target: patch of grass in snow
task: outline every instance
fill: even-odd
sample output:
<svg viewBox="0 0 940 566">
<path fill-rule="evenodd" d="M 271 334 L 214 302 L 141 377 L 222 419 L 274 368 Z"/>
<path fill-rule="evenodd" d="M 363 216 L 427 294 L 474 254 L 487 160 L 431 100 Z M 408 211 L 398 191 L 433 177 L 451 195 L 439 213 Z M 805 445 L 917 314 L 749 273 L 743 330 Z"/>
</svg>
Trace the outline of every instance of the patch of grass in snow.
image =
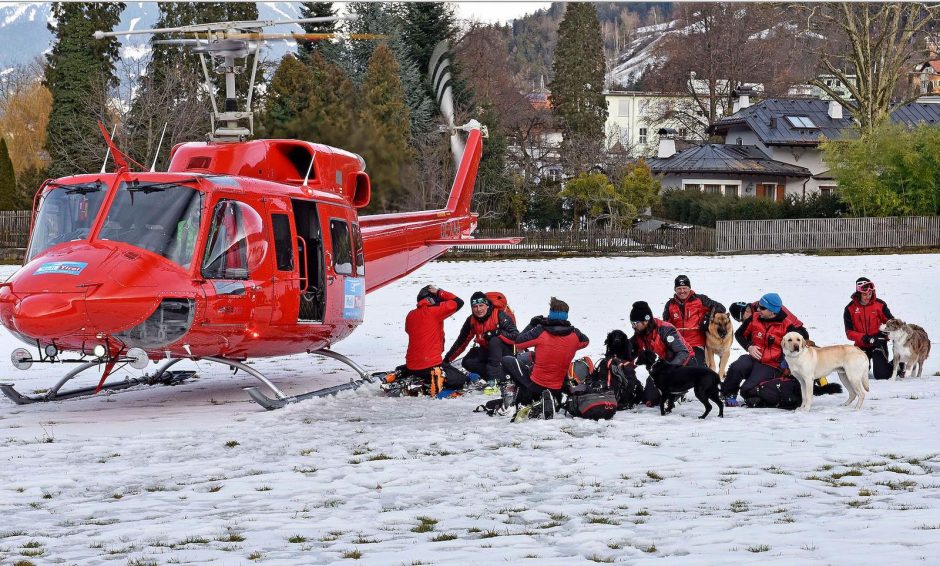
<svg viewBox="0 0 940 566">
<path fill-rule="evenodd" d="M 920 526 L 916 527 L 915 528 L 919 530 L 936 530 L 940 529 L 940 524 L 921 524 Z"/>
<path fill-rule="evenodd" d="M 749 508 L 748 502 L 743 500 L 734 500 L 730 505 L 730 509 L 733 513 L 748 512 Z"/>
<path fill-rule="evenodd" d="M 831 464 L 825 464 L 816 469 L 820 471 L 827 471 L 832 470 L 834 466 Z"/>
<path fill-rule="evenodd" d="M 364 534 L 360 533 L 351 541 L 355 544 L 373 544 L 379 542 L 379 541 L 375 539 L 371 539 L 367 537 Z"/>
<path fill-rule="evenodd" d="M 887 467 L 885 471 L 892 472 L 898 474 L 911 474 L 910 470 L 896 465 L 892 465 Z"/>
<path fill-rule="evenodd" d="M 311 466 L 294 466 L 293 469 L 294 472 L 305 474 L 312 474 L 318 471 L 318 468 Z"/>
<path fill-rule="evenodd" d="M 855 477 L 862 476 L 863 472 L 858 469 L 852 469 L 846 472 L 838 473 L 839 472 L 831 474 L 832 479 L 837 480 L 843 478 L 841 477 L 846 477 L 850 476 Z"/>
<path fill-rule="evenodd" d="M 657 551 L 655 544 L 651 544 L 650 546 L 643 548 L 641 547 L 640 549 L 647 553 L 656 553 Z"/>
<path fill-rule="evenodd" d="M 302 456 L 309 456 L 316 453 L 318 449 L 312 448 L 308 448 L 300 450 L 299 454 Z"/>
<path fill-rule="evenodd" d="M 188 536 L 179 542 L 176 546 L 183 546 L 193 544 L 207 544 L 210 542 L 207 538 L 199 536 Z"/>
<path fill-rule="evenodd" d="M 241 542 L 245 541 L 245 537 L 241 534 L 230 527 L 225 530 L 227 531 L 215 540 L 222 542 L 234 543 Z"/>
<path fill-rule="evenodd" d="M 779 523 L 786 524 L 795 523 L 795 519 L 790 515 L 788 514 L 783 516 L 775 522 Z"/>
<path fill-rule="evenodd" d="M 239 442 L 234 440 L 229 440 L 231 441 L 228 441 L 223 445 L 227 448 L 233 448 L 239 445 L 240 444 Z"/>
<path fill-rule="evenodd" d="M 457 535 L 449 533 L 441 533 L 431 538 L 431 542 L 441 542 L 453 540 L 458 538 Z"/>
<path fill-rule="evenodd" d="M 499 531 L 494 529 L 489 529 L 491 530 L 486 530 L 481 532 L 480 537 L 482 539 L 498 537 L 505 533 L 500 533 Z M 508 530 L 507 532 L 506 534 L 508 534 Z"/>
<path fill-rule="evenodd" d="M 561 522 L 566 521 L 570 518 L 569 517 L 563 513 L 555 512 L 557 513 L 550 513 L 549 516 L 553 521 L 557 521 Z"/>
<path fill-rule="evenodd" d="M 643 439 L 638 441 L 640 445 L 641 444 L 646 446 L 655 447 L 659 447 L 660 443 L 653 441 Z"/>
<path fill-rule="evenodd" d="M 211 484 L 208 488 L 208 492 L 211 493 L 215 493 L 219 491 L 223 488 L 222 484 L 215 483 L 217 484 Z"/>
<path fill-rule="evenodd" d="M 520 513 L 526 511 L 528 507 L 522 506 L 518 507 L 512 507 L 500 509 L 497 514 L 507 514 Z"/>
<path fill-rule="evenodd" d="M 660 475 L 654 471 L 646 471 L 646 475 L 650 480 L 658 482 L 658 481 L 662 481 L 664 478 Z"/>
<path fill-rule="evenodd" d="M 648 510 L 644 509 L 641 510 L 636 512 L 635 515 L 640 516 L 649 516 L 650 514 Z"/>
<path fill-rule="evenodd" d="M 601 563 L 613 563 L 615 558 L 611 557 L 605 557 L 595 554 L 593 554 L 586 557 L 590 561 Z"/>
<path fill-rule="evenodd" d="M 328 532 L 328 534 L 318 539 L 322 542 L 331 542 L 339 539 L 344 533 L 344 531 L 333 530 Z"/>
<path fill-rule="evenodd" d="M 773 474 L 788 475 L 791 473 L 784 470 L 772 464 L 771 466 L 762 468 L 762 470 Z"/>
<path fill-rule="evenodd" d="M 257 491 L 262 492 L 271 491 L 272 489 L 270 486 L 264 485 L 254 489 Z"/>
<path fill-rule="evenodd" d="M 0 539 L 12 537 L 25 536 L 27 535 L 26 531 L 18 530 L 12 530 L 10 531 L 4 531 L 0 532 Z"/>
<path fill-rule="evenodd" d="M 42 494 L 42 499 L 51 499 L 54 497 L 52 493 L 50 492 L 43 491 Z"/>
<path fill-rule="evenodd" d="M 813 543 L 812 545 L 808 544 L 803 544 L 802 546 L 801 544 L 801 549 L 806 551 L 810 551 L 812 552 L 817 550 L 817 548 Z"/>
<path fill-rule="evenodd" d="M 589 516 L 586 518 L 588 523 L 593 524 L 601 524 L 618 525 L 621 523 L 609 517 L 601 516 Z"/>
<path fill-rule="evenodd" d="M 129 566 L 158 566 L 158 561 L 154 560 L 142 558 L 136 559 L 129 559 L 126 564 Z"/>
<path fill-rule="evenodd" d="M 347 559 L 353 559 L 357 560 L 362 557 L 362 553 L 357 549 L 352 549 L 354 550 L 347 551 L 342 554 L 341 557 Z"/>
<path fill-rule="evenodd" d="M 367 461 L 373 461 L 390 460 L 393 458 L 383 453 L 379 453 L 379 454 L 372 455 L 366 458 Z"/>
<path fill-rule="evenodd" d="M 917 486 L 917 482 L 910 480 L 905 480 L 900 482 L 888 481 L 882 481 L 876 482 L 876 485 L 882 485 L 887 487 L 893 490 L 902 490 L 913 491 Z"/>
<path fill-rule="evenodd" d="M 248 555 L 248 559 L 254 561 L 260 560 L 263 556 L 261 552 L 259 551 L 253 551 Z"/>
<path fill-rule="evenodd" d="M 886 466 L 889 462 L 882 460 L 878 461 L 863 461 L 852 463 L 847 464 L 847 467 L 854 468 L 873 468 L 877 467 Z"/>
<path fill-rule="evenodd" d="M 307 538 L 301 535 L 294 535 L 288 538 L 288 542 L 292 543 L 297 544 L 303 543 L 307 541 Z"/>
<path fill-rule="evenodd" d="M 869 502 L 868 500 L 854 499 L 847 502 L 847 505 L 851 508 L 864 508 L 868 506 Z"/>
<path fill-rule="evenodd" d="M 335 508 L 340 506 L 345 502 L 341 499 L 337 498 L 329 498 L 324 500 L 319 504 L 314 507 L 323 508 Z"/>
<path fill-rule="evenodd" d="M 861 497 L 869 497 L 876 493 L 866 488 L 863 488 L 859 490 L 858 495 Z"/>
<path fill-rule="evenodd" d="M 23 548 L 33 549 L 37 548 L 41 548 L 42 544 L 38 541 L 34 540 L 29 541 L 23 545 Z"/>
<path fill-rule="evenodd" d="M 623 544 L 618 542 L 611 541 L 607 543 L 608 548 L 615 550 L 617 550 L 622 549 L 624 545 Z"/>
<path fill-rule="evenodd" d="M 762 544 L 760 545 L 750 546 L 746 548 L 750 552 L 755 553 L 766 552 L 771 549 L 770 545 Z"/>
<path fill-rule="evenodd" d="M 539 530 L 540 529 L 548 529 L 563 525 L 563 523 L 555 521 L 551 521 L 546 523 L 538 525 Z"/>
<path fill-rule="evenodd" d="M 112 495 L 112 497 L 113 499 L 118 500 L 122 499 L 124 496 L 124 494 L 119 492 L 117 492 Z"/>
<path fill-rule="evenodd" d="M 13 561 L 13 566 L 34 566 L 36 565 L 32 562 L 28 560 L 19 560 L 14 562 Z"/>
<path fill-rule="evenodd" d="M 144 490 L 151 493 L 156 492 L 161 492 L 166 491 L 166 487 L 162 485 L 155 485 L 144 488 L 146 489 Z"/>
<path fill-rule="evenodd" d="M 423 516 L 418 516 L 417 519 L 419 521 L 419 525 L 411 529 L 412 532 L 418 533 L 422 533 L 432 531 L 434 527 L 438 522 L 438 520 L 429 517 Z"/>
</svg>

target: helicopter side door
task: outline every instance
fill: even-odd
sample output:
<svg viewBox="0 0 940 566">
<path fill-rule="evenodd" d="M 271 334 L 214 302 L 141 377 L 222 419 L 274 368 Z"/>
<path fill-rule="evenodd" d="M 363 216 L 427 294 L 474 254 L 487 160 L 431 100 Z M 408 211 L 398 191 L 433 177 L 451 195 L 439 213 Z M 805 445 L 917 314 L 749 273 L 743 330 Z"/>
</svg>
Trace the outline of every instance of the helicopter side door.
<svg viewBox="0 0 940 566">
<path fill-rule="evenodd" d="M 274 257 L 275 267 L 272 279 L 272 308 L 271 325 L 295 324 L 298 320 L 301 284 L 300 267 L 304 263 L 298 260 L 299 245 L 296 236 L 297 230 L 289 199 L 269 196 L 266 201 L 274 245 Z"/>
<path fill-rule="evenodd" d="M 255 321 L 265 324 L 271 319 L 272 303 L 266 291 L 270 291 L 272 277 L 266 261 L 269 246 L 261 214 L 247 202 L 222 195 L 213 206 L 208 235 L 200 269 L 204 282 L 202 286 L 206 301 L 205 324 L 216 327 L 221 336 L 243 335 L 251 330 Z"/>
<path fill-rule="evenodd" d="M 297 252 L 297 265 L 295 269 L 299 282 L 299 300 L 297 315 L 298 322 L 323 322 L 326 299 L 324 272 L 324 245 L 317 202 L 298 199 L 291 199 L 296 234 L 295 241 Z"/>
<path fill-rule="evenodd" d="M 324 263 L 326 278 L 327 318 L 338 327 L 344 326 L 348 329 L 352 329 L 362 321 L 364 316 L 365 289 L 364 264 L 356 262 L 356 245 L 354 241 L 359 230 L 358 226 L 349 215 L 349 210 L 342 207 L 321 204 L 320 211 L 324 219 L 324 232 L 328 235 L 329 239 L 325 246 Z"/>
</svg>

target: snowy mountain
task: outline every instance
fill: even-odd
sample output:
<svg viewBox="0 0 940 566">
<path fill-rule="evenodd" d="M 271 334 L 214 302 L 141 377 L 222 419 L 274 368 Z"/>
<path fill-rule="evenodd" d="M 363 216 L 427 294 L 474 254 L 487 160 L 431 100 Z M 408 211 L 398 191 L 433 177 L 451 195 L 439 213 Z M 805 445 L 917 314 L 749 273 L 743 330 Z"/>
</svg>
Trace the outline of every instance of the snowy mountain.
<svg viewBox="0 0 940 566">
<path fill-rule="evenodd" d="M 0 71 L 16 65 L 25 64 L 42 55 L 50 49 L 53 37 L 47 26 L 51 13 L 51 2 L 25 2 L 21 3 L 0 3 L 0 47 Z M 157 2 L 130 2 L 122 14 L 121 24 L 115 29 L 140 29 L 154 26 L 159 12 Z M 299 17 L 300 4 L 295 2 L 258 2 L 259 18 L 263 20 L 295 19 Z M 140 60 L 149 54 L 148 36 L 127 36 L 122 38 L 122 56 Z M 268 58 L 278 58 L 295 47 L 292 41 L 270 43 Z M 300 26 L 295 25 L 271 29 L 278 32 L 300 31 Z"/>
</svg>

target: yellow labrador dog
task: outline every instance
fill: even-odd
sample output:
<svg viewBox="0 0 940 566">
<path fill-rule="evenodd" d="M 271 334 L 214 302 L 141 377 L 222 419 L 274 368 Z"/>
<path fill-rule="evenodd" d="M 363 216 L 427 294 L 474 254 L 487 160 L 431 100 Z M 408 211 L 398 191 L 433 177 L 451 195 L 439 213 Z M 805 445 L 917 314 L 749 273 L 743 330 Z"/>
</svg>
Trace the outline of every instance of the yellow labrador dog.
<svg viewBox="0 0 940 566">
<path fill-rule="evenodd" d="M 789 332 L 782 338 L 782 348 L 791 374 L 799 380 L 801 386 L 802 404 L 798 410 L 809 411 L 813 400 L 813 386 L 814 380 L 836 371 L 843 385 L 848 390 L 849 398 L 842 406 L 851 404 L 857 397 L 856 410 L 861 408 L 869 387 L 869 361 L 865 353 L 855 345 L 839 345 L 823 347 L 809 346 L 801 335 L 795 332 Z"/>
</svg>

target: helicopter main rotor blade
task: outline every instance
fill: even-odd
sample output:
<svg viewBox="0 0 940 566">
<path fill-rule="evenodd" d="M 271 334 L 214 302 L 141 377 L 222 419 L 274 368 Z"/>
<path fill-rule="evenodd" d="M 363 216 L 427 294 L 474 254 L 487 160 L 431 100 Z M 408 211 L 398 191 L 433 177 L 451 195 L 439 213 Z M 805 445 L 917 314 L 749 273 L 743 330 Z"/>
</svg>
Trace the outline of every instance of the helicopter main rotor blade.
<svg viewBox="0 0 940 566">
<path fill-rule="evenodd" d="M 169 28 L 155 28 L 139 30 L 131 30 L 104 32 L 99 30 L 93 33 L 93 37 L 100 40 L 109 37 L 115 37 L 125 35 L 133 35 L 182 32 L 206 32 L 247 29 L 260 29 L 264 27 L 277 25 L 311 23 L 320 23 L 338 21 L 354 21 L 358 19 L 358 15 L 353 14 L 346 16 L 319 17 L 285 20 L 261 20 L 226 22 L 218 22 L 203 24 L 198 24 Z"/>
<path fill-rule="evenodd" d="M 376 34 L 352 34 L 330 33 L 253 33 L 240 33 L 230 34 L 226 37 L 234 39 L 251 39 L 256 40 L 279 39 L 292 39 L 298 41 L 312 41 L 339 38 L 347 38 L 357 40 L 376 40 L 387 39 L 388 35 Z"/>
</svg>

